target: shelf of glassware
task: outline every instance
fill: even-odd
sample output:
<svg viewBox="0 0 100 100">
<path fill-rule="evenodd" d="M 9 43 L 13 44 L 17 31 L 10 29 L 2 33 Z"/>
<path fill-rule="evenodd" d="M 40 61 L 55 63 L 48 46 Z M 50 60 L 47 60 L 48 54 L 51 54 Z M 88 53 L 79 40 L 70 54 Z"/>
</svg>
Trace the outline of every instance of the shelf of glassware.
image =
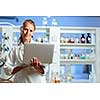
<svg viewBox="0 0 100 100">
<path fill-rule="evenodd" d="M 67 57 L 67 58 L 64 58 L 64 59 L 60 58 L 60 63 L 69 63 L 69 64 L 72 64 L 73 63 L 73 64 L 92 64 L 95 63 L 96 60 L 96 57 L 95 57 L 95 52 L 93 52 L 94 54 L 91 54 L 91 56 L 89 55 L 87 57 L 84 57 L 82 60 L 81 58 L 76 58 L 74 57 L 74 59 L 68 59 L 68 55 L 65 54 L 60 54 L 60 57 L 64 56 L 63 57 Z M 96 47 L 96 44 L 82 44 L 82 43 L 60 43 L 60 49 L 66 49 L 67 50 L 67 49 L 80 49 L 81 48 L 81 49 L 94 49 L 95 50 Z M 89 56 L 89 57 L 88 57 Z"/>
<path fill-rule="evenodd" d="M 32 39 L 32 40 L 40 43 L 41 42 L 42 43 L 49 42 L 49 35 L 50 27 L 44 26 L 37 26 L 33 36 Z M 13 27 L 13 45 L 17 45 L 18 44 L 18 40 L 20 37 L 20 26 L 15 26 L 17 27 Z"/>
<path fill-rule="evenodd" d="M 84 67 L 85 64 L 79 64 L 75 65 L 77 64 L 73 64 L 65 63 L 67 64 L 63 63 L 65 64 L 61 64 L 60 71 L 60 75 L 61 83 L 88 83 L 96 81 L 94 80 L 93 69 L 94 65 L 92 64 L 91 66 L 89 63 L 89 66 L 87 63 L 86 66 L 88 65 L 88 71 L 85 69 L 84 70 L 85 66 Z M 76 67 L 78 70 L 78 71 L 76 71 Z M 78 72 L 79 70 L 81 68 L 80 72 Z M 80 65 L 80 68 L 77 68 L 79 67 Z M 90 66 L 92 67 L 89 67 Z"/>
<path fill-rule="evenodd" d="M 95 53 L 96 49 L 96 29 L 94 28 L 68 28 L 65 27 L 60 29 L 61 30 L 60 33 L 60 50 L 61 50 L 62 49 L 69 50 L 67 49 L 71 50 L 75 50 L 74 49 L 78 51 L 77 49 L 82 50 L 81 54 L 82 54 L 85 56 L 82 56 L 78 54 L 78 56 L 73 55 L 75 56 L 71 58 L 70 59 L 68 55 L 70 54 L 66 53 L 65 52 L 67 51 L 63 52 L 63 53 L 60 51 L 60 60 L 60 64 L 69 64 L 70 67 L 72 63 L 73 64 L 84 64 L 82 65 L 89 64 L 93 64 L 95 67 L 96 59 L 96 51 Z M 85 38 L 87 33 L 90 33 L 91 35 L 91 43 L 86 43 L 86 41 L 85 39 L 85 43 L 81 43 L 81 34 L 85 34 Z M 71 78 L 70 82 L 73 83 L 88 83 L 90 82 L 90 78 L 88 79 L 77 79 L 70 77 L 68 78 Z M 94 52 L 93 52 L 90 54 L 89 54 L 84 55 L 85 51 L 84 53 L 85 48 L 86 49 L 94 50 Z M 71 73 L 69 70 L 68 72 L 71 74 Z M 71 67 L 68 68 L 71 70 Z"/>
</svg>

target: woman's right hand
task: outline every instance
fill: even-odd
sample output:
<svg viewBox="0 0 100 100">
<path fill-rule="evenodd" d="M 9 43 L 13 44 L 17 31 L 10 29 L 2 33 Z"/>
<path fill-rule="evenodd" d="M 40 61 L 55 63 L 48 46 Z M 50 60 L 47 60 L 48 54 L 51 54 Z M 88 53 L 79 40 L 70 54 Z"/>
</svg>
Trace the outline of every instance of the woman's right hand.
<svg viewBox="0 0 100 100">
<path fill-rule="evenodd" d="M 40 61 L 37 57 L 33 57 L 33 59 L 31 59 L 31 64 L 39 73 L 44 74 L 44 70 L 41 66 L 41 62 Z"/>
<path fill-rule="evenodd" d="M 36 57 L 33 57 L 31 60 L 31 65 L 34 66 L 35 66 L 39 67 L 41 64 L 40 60 Z"/>
</svg>

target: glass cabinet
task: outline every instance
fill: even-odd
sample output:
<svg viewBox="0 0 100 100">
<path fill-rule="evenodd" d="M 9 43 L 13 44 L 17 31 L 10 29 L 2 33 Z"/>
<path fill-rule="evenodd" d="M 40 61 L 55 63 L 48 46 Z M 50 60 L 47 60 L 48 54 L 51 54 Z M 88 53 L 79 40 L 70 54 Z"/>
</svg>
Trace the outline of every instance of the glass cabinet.
<svg viewBox="0 0 100 100">
<path fill-rule="evenodd" d="M 100 31 L 100 29 L 95 28 L 91 27 L 58 27 L 54 26 L 50 27 L 46 26 L 37 26 L 36 30 L 32 38 L 33 40 L 34 41 L 44 43 L 54 43 L 55 46 L 54 51 L 53 59 L 53 63 L 49 65 L 47 64 L 45 69 L 45 73 L 46 79 L 48 83 L 54 82 L 55 83 L 65 83 L 72 82 L 70 83 L 83 82 L 95 82 L 96 80 L 96 75 L 98 74 L 99 76 L 99 73 L 97 73 L 96 72 L 99 67 L 99 62 L 97 58 L 97 54 L 99 54 L 99 52 L 97 49 L 97 43 L 99 46 L 99 41 L 97 42 L 98 35 Z M 6 27 L 2 26 L 0 28 L 0 44 L 1 48 L 4 44 L 3 39 L 4 32 L 5 34 L 6 32 L 8 37 L 9 35 L 9 42 L 4 41 L 10 49 L 12 46 L 16 46 L 18 44 L 18 40 L 20 37 L 20 26 L 10 26 Z M 0 70 L 0 74 L 1 76 L 3 75 L 3 71 Z M 0 55 L 3 54 L 2 49 L 0 49 L 1 53 Z"/>
<path fill-rule="evenodd" d="M 95 82 L 95 77 L 94 68 L 96 64 L 96 30 L 92 28 L 60 28 L 60 58 L 60 68 L 61 66 L 60 71 L 62 80 L 66 79 L 66 82 Z M 66 68 L 65 73 L 63 70 L 62 72 L 62 66 L 65 70 Z M 93 79 L 90 78 L 91 74 Z M 62 73 L 63 72 L 63 75 Z"/>
</svg>

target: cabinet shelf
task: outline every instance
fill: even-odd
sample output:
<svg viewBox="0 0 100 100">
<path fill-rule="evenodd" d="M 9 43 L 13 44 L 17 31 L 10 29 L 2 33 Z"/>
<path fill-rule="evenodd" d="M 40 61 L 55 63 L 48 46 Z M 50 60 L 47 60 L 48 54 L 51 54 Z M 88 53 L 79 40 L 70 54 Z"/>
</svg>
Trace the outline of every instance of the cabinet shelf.
<svg viewBox="0 0 100 100">
<path fill-rule="evenodd" d="M 93 59 L 89 60 L 86 60 L 78 59 L 60 59 L 60 63 L 63 64 L 63 63 L 66 64 L 91 64 L 95 63 L 95 59 L 91 60 Z"/>
<path fill-rule="evenodd" d="M 60 48 L 65 48 L 69 47 L 73 48 L 77 47 L 84 48 L 95 48 L 96 45 L 94 44 L 88 44 L 76 43 L 60 43 Z"/>
<path fill-rule="evenodd" d="M 90 83 L 89 80 L 90 79 L 72 79 L 71 83 Z"/>
</svg>

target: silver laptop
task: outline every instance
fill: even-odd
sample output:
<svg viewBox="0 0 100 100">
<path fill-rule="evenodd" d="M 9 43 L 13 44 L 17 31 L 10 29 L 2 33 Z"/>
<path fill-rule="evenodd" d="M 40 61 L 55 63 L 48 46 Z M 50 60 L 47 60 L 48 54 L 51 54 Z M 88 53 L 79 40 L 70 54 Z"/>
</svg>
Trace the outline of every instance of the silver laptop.
<svg viewBox="0 0 100 100">
<path fill-rule="evenodd" d="M 24 50 L 23 63 L 26 64 L 30 64 L 30 59 L 34 58 L 32 57 L 36 57 L 42 62 L 40 63 L 47 64 L 51 64 L 53 59 L 54 48 L 54 44 L 46 43 L 33 43 L 31 44 L 25 44 L 24 46 Z"/>
</svg>

